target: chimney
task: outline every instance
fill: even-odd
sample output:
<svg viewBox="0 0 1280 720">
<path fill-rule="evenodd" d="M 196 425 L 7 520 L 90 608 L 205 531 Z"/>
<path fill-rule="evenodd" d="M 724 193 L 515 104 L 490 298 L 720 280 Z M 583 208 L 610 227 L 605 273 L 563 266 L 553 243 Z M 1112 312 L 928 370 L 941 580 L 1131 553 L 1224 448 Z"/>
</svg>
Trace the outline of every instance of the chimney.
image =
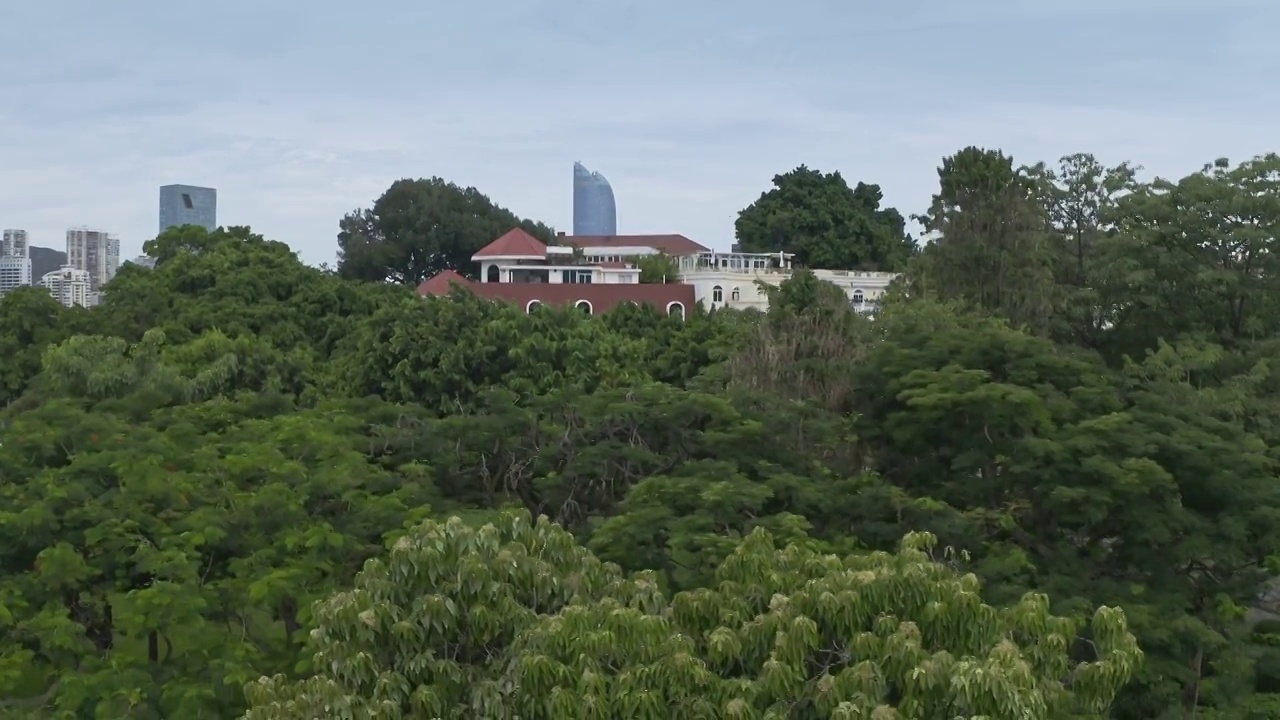
<svg viewBox="0 0 1280 720">
<path fill-rule="evenodd" d="M 557 237 L 565 237 L 566 235 L 567 234 L 563 231 L 557 231 L 556 234 Z"/>
</svg>

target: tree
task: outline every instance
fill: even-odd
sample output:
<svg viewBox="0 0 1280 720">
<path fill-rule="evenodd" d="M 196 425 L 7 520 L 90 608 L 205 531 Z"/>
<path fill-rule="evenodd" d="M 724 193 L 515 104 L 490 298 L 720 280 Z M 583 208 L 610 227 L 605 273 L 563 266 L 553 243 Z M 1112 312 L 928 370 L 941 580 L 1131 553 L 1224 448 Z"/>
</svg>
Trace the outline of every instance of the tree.
<svg viewBox="0 0 1280 720">
<path fill-rule="evenodd" d="M 792 253 L 801 267 L 840 270 L 898 271 L 915 252 L 914 242 L 905 231 L 905 220 L 896 209 L 880 207 L 882 196 L 879 186 L 860 183 L 851 189 L 839 172 L 825 174 L 802 165 L 796 169 L 773 178 L 773 187 L 740 213 L 735 224 L 736 235 L 743 252 Z"/>
<path fill-rule="evenodd" d="M 510 211 L 497 205 L 474 187 L 461 187 L 437 177 L 426 179 L 395 181 L 370 209 L 358 209 L 340 220 L 338 272 L 344 278 L 374 282 L 391 282 L 415 286 L 444 270 L 453 270 L 473 278 L 478 277 L 471 257 L 487 244 L 514 227 L 520 227 L 549 244 L 554 242 L 555 231 L 542 223 L 520 219 Z"/>
<path fill-rule="evenodd" d="M 1108 327 L 1114 322 L 1116 295 L 1103 296 L 1103 291 L 1109 286 L 1108 273 L 1113 271 L 1099 254 L 1116 231 L 1116 211 L 1123 198 L 1140 187 L 1135 178 L 1136 168 L 1127 163 L 1107 168 L 1089 153 L 1062 157 L 1055 171 L 1042 165 L 1029 169 L 1028 174 L 1037 184 L 1041 202 L 1047 212 L 1050 233 L 1058 307 L 1055 312 L 1053 333 L 1055 337 L 1091 348 L 1099 348 Z"/>
<path fill-rule="evenodd" d="M 1039 202 L 1039 188 L 1023 169 L 1015 169 L 1012 158 L 998 151 L 969 147 L 945 159 L 938 171 L 940 188 L 927 212 L 917 217 L 931 238 L 910 272 L 911 291 L 918 297 L 962 301 L 1008 318 L 1017 325 L 1045 331 L 1057 300 L 1053 280 L 1053 259 L 1048 242 L 1045 211 Z"/>
<path fill-rule="evenodd" d="M 1102 249 L 1104 261 L 1111 269 L 1101 287 L 1114 318 L 1110 334 L 1110 353 L 1138 358 L 1157 347 L 1160 340 L 1172 343 L 1182 338 L 1200 338 L 1236 348 L 1250 341 L 1277 336 L 1277 298 L 1280 294 L 1280 256 L 1272 246 L 1280 226 L 1280 155 L 1268 154 L 1233 166 L 1223 158 L 1176 182 L 1158 179 L 1126 196 L 1108 213 L 1117 230 Z"/>
<path fill-rule="evenodd" d="M 509 514 L 476 530 L 455 517 L 444 523 L 429 521 L 398 540 L 387 560 L 373 562 L 358 576 L 354 590 L 337 594 L 317 608 L 316 675 L 295 684 L 278 675 L 250 685 L 248 720 L 336 717 L 547 718 L 948 717 L 1102 717 L 1119 688 L 1143 657 L 1119 610 L 1102 607 L 1094 613 L 1085 663 L 1069 657 L 1078 632 L 1076 622 L 1049 615 L 1046 597 L 1032 594 L 1001 610 L 981 603 L 977 578 L 962 575 L 931 558 L 932 536 L 908 535 L 897 554 L 877 553 L 839 558 L 794 545 L 779 549 L 766 531 L 756 530 L 722 563 L 711 588 L 665 596 L 648 574 L 630 580 L 580 547 L 566 531 L 525 514 Z"/>
<path fill-rule="evenodd" d="M 659 284 L 675 283 L 679 281 L 679 268 L 674 259 L 664 254 L 638 256 L 633 259 L 640 270 L 640 283 Z"/>
<path fill-rule="evenodd" d="M 766 287 L 771 302 L 766 316 L 752 327 L 752 331 L 734 350 L 726 364 L 732 386 L 770 394 L 816 402 L 833 411 L 844 412 L 850 409 L 852 370 L 861 360 L 872 340 L 874 329 L 869 319 L 852 308 L 844 292 L 831 283 L 819 279 L 808 271 L 800 271 L 776 287 Z"/>
<path fill-rule="evenodd" d="M 61 339 L 60 323 L 64 318 L 64 310 L 44 288 L 18 288 L 0 297 L 0 357 L 6 358 L 0 366 L 0 408 L 17 399 L 39 372 L 42 352 L 50 343 Z"/>
<path fill-rule="evenodd" d="M 1004 321 L 923 302 L 887 311 L 880 320 L 886 339 L 872 350 L 854 373 L 853 384 L 860 389 L 858 430 L 876 472 L 914 497 L 927 497 L 961 512 L 969 522 L 938 529 L 949 542 L 972 551 L 976 568 L 996 602 L 1016 597 L 1031 588 L 1043 589 L 1075 612 L 1101 602 L 1125 607 L 1150 661 L 1120 699 L 1122 717 L 1157 718 L 1168 707 L 1227 702 L 1242 675 L 1239 619 L 1257 597 L 1267 574 L 1264 560 L 1280 551 L 1280 491 L 1274 483 L 1275 463 L 1263 441 L 1234 419 L 1241 403 L 1237 397 L 1194 382 L 1205 357 L 1196 347 L 1168 348 L 1114 376 L 1096 356 L 1015 330 Z"/>
</svg>

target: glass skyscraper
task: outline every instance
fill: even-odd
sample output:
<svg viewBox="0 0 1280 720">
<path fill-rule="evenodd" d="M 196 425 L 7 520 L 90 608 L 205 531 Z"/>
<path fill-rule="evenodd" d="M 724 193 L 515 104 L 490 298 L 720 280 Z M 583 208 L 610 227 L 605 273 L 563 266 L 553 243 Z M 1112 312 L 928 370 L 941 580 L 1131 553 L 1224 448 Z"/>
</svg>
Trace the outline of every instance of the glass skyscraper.
<svg viewBox="0 0 1280 720">
<path fill-rule="evenodd" d="M 186 225 L 198 225 L 212 232 L 217 226 L 216 217 L 217 189 L 184 185 L 166 185 L 159 188 L 159 232 L 162 233 L 170 227 Z"/>
<path fill-rule="evenodd" d="M 591 172 L 579 162 L 574 162 L 573 198 L 573 235 L 610 236 L 617 235 L 616 208 L 614 195 L 610 185 L 606 178 L 598 172 Z"/>
</svg>

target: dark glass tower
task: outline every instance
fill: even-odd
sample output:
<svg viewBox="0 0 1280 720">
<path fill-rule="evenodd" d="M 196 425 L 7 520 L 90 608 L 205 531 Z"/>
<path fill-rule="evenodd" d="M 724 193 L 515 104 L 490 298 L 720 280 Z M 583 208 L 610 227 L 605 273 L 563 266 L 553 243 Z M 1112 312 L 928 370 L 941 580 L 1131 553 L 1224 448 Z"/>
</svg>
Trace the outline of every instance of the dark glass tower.
<svg viewBox="0 0 1280 720">
<path fill-rule="evenodd" d="M 217 226 L 216 217 L 217 189 L 183 185 L 168 185 L 160 187 L 159 198 L 159 233 L 171 227 L 186 225 L 198 225 L 212 232 Z"/>
</svg>

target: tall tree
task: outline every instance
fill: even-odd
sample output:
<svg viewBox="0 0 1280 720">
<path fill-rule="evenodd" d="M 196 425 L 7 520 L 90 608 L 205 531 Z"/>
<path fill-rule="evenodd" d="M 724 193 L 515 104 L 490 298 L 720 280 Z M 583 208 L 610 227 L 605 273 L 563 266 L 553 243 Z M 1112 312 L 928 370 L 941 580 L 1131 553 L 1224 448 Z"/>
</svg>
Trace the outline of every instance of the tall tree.
<svg viewBox="0 0 1280 720">
<path fill-rule="evenodd" d="M 476 269 L 471 260 L 473 254 L 511 228 L 519 226 L 545 242 L 553 242 L 555 231 L 543 223 L 522 219 L 494 202 L 474 187 L 462 187 L 437 177 L 429 179 L 402 179 L 394 182 L 370 209 L 358 209 L 340 220 L 338 271 L 343 278 L 415 285 L 446 269 L 476 278 Z"/>
<path fill-rule="evenodd" d="M 795 261 L 803 267 L 839 270 L 899 270 L 915 251 L 914 241 L 905 231 L 905 219 L 895 208 L 881 208 L 882 194 L 879 186 L 860 183 L 852 189 L 838 171 L 825 174 L 802 165 L 787 173 L 773 177 L 773 187 L 740 213 L 735 225 L 737 238 L 744 252 L 786 252 L 795 254 Z"/>
<path fill-rule="evenodd" d="M 1054 306 L 1053 265 L 1046 229 L 1046 220 L 1036 183 L 1013 164 L 1013 159 L 1000 151 L 968 147 L 945 159 L 938 171 L 940 187 L 927 213 L 917 217 L 932 237 L 911 274 L 914 293 L 943 300 L 960 300 L 1006 317 L 1018 325 L 1045 330 Z"/>
<path fill-rule="evenodd" d="M 1039 164 L 1028 172 L 1038 185 L 1041 201 L 1047 213 L 1054 274 L 1058 295 L 1053 331 L 1054 338 L 1092 348 L 1098 347 L 1105 330 L 1114 319 L 1116 297 L 1103 297 L 1101 290 L 1108 284 L 1104 276 L 1111 267 L 1099 257 L 1105 241 L 1115 233 L 1115 212 L 1121 200 L 1141 187 L 1135 178 L 1135 167 L 1126 162 L 1112 167 L 1105 166 L 1092 155 L 1080 153 L 1061 158 L 1055 170 Z"/>
</svg>

